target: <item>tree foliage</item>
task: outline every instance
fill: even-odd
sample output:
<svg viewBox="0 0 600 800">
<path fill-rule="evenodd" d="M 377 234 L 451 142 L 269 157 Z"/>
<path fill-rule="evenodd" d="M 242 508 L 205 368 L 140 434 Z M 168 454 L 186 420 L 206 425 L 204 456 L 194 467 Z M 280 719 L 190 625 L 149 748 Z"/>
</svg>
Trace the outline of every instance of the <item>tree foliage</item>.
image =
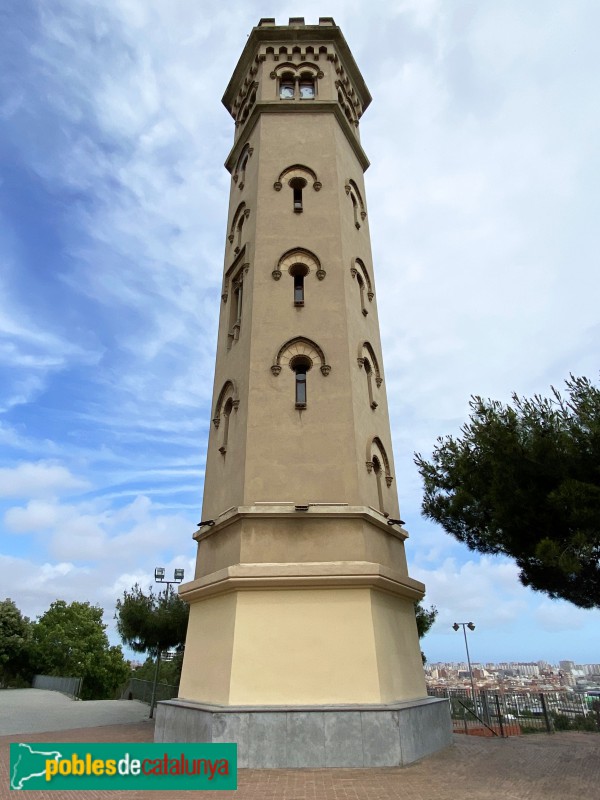
<svg viewBox="0 0 600 800">
<path fill-rule="evenodd" d="M 129 674 L 129 668 L 123 657 L 120 646 L 111 646 L 105 633 L 106 627 L 102 620 L 103 609 L 86 602 L 73 602 L 69 604 L 57 599 L 32 627 L 32 659 L 36 672 L 51 675 L 83 677 L 81 699 L 102 699 L 112 697 L 117 688 L 126 680 Z"/>
<path fill-rule="evenodd" d="M 32 627 L 29 618 L 24 617 L 13 601 L 8 598 L 0 602 L 0 686 L 9 684 L 20 679 L 23 680 L 29 677 L 30 666 L 31 633 Z"/>
<path fill-rule="evenodd" d="M 421 640 L 433 625 L 438 613 L 436 606 L 432 606 L 428 609 L 424 608 L 422 601 L 415 603 L 415 611 L 418 635 Z M 421 650 L 421 656 L 424 665 L 427 661 L 425 654 Z"/>
<path fill-rule="evenodd" d="M 419 638 L 423 638 L 435 622 L 438 612 L 435 606 L 431 606 L 429 609 L 424 608 L 421 601 L 415 603 L 415 609 L 417 628 Z"/>
<path fill-rule="evenodd" d="M 117 600 L 117 629 L 124 643 L 136 652 L 146 652 L 156 657 L 157 652 L 172 648 L 182 648 L 185 641 L 189 612 L 189 608 L 169 586 L 166 592 L 155 594 L 151 587 L 147 594 L 136 584 L 130 591 L 125 591 L 122 599 Z"/>
<path fill-rule="evenodd" d="M 475 396 L 470 401 L 471 414 L 459 437 L 439 437 L 430 462 L 417 453 L 414 458 L 424 482 L 423 513 L 471 549 L 484 553 L 504 554 L 514 558 L 519 568 L 522 583 L 555 598 L 562 598 L 584 608 L 598 607 L 600 603 L 600 390 L 585 377 L 566 380 L 567 398 L 553 388 L 550 399 L 538 396 L 528 399 L 513 395 L 509 405 Z"/>
</svg>

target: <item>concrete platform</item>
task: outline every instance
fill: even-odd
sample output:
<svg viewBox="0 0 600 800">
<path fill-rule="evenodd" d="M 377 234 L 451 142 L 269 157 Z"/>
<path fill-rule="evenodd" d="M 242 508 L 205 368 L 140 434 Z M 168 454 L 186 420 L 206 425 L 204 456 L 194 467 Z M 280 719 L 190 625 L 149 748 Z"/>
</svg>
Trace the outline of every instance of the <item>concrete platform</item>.
<svg viewBox="0 0 600 800">
<path fill-rule="evenodd" d="M 452 728 L 448 700 L 433 698 L 382 706 L 290 707 L 222 707 L 199 704 L 179 699 L 161 702 L 157 705 L 155 742 L 236 742 L 238 746 L 238 764 L 240 768 L 266 769 L 287 768 L 355 767 L 387 767 L 404 766 L 449 746 L 452 740 Z"/>
</svg>

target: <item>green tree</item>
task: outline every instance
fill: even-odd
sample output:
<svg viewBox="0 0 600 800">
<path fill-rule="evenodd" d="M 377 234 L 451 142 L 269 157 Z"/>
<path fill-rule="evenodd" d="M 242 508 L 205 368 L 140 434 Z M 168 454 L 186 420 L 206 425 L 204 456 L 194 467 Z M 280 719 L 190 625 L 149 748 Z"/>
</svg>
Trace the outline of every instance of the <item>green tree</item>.
<svg viewBox="0 0 600 800">
<path fill-rule="evenodd" d="M 16 681 L 28 680 L 30 676 L 31 626 L 29 618 L 23 616 L 12 599 L 8 598 L 0 602 L 0 685 L 6 685 Z"/>
<path fill-rule="evenodd" d="M 438 612 L 435 606 L 431 606 L 428 610 L 423 606 L 422 601 L 415 603 L 415 609 L 417 628 L 419 638 L 422 639 L 433 625 L 437 616 Z M 427 660 L 425 654 L 421 650 L 421 654 L 424 665 Z"/>
<path fill-rule="evenodd" d="M 459 437 L 439 437 L 430 462 L 417 453 L 414 458 L 424 482 L 423 513 L 471 549 L 484 553 L 503 554 L 514 558 L 519 568 L 522 583 L 555 598 L 562 598 L 584 608 L 598 607 L 600 603 L 600 390 L 586 378 L 570 376 L 566 383 L 568 395 L 565 399 L 554 387 L 550 399 L 538 396 L 528 399 L 512 395 L 513 406 L 472 396 L 470 420 L 463 426 Z"/>
<path fill-rule="evenodd" d="M 81 699 L 102 699 L 112 697 L 119 686 L 123 684 L 129 675 L 129 668 L 123 657 L 121 646 L 111 646 L 105 633 L 106 627 L 102 620 L 104 610 L 87 602 L 73 602 L 69 604 L 57 599 L 32 627 L 33 654 L 36 671 L 44 674 L 83 677 Z"/>
<path fill-rule="evenodd" d="M 125 591 L 122 599 L 118 600 L 116 606 L 117 629 L 124 643 L 136 652 L 148 653 L 154 657 L 161 651 L 173 648 L 182 649 L 186 634 L 189 608 L 169 586 L 166 592 L 155 594 L 151 587 L 147 594 L 136 584 L 130 591 Z"/>
</svg>

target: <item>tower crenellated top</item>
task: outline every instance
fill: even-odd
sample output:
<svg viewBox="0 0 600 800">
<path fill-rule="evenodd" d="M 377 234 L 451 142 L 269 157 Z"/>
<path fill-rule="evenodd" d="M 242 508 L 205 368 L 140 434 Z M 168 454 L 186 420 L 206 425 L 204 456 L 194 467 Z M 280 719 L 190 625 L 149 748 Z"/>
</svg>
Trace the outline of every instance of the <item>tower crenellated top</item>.
<svg viewBox="0 0 600 800">
<path fill-rule="evenodd" d="M 331 17 L 320 17 L 318 25 L 306 25 L 303 17 L 291 17 L 288 25 L 276 25 L 274 18 L 263 18 L 251 33 L 223 97 L 223 102 L 236 123 L 236 137 L 255 120 L 259 112 L 272 112 L 288 110 L 295 106 L 304 110 L 333 111 L 358 140 L 359 120 L 371 101 L 371 96 L 342 33 Z"/>
</svg>

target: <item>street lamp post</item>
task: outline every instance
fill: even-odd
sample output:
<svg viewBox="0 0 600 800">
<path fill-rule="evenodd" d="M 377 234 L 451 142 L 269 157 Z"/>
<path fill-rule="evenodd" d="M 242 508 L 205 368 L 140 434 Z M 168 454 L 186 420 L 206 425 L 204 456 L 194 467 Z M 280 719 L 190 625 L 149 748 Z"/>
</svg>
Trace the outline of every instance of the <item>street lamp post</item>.
<svg viewBox="0 0 600 800">
<path fill-rule="evenodd" d="M 475 709 L 477 711 L 476 704 L 475 686 L 474 683 L 473 672 L 471 664 L 466 632 L 466 628 L 474 632 L 476 626 L 471 622 L 464 623 L 466 622 L 457 623 L 455 622 L 452 627 L 457 632 L 462 625 L 464 636 L 468 663 L 472 692 L 473 701 Z"/>
<path fill-rule="evenodd" d="M 154 578 L 156 583 L 161 583 L 166 584 L 165 595 L 166 599 L 171 585 L 177 584 L 181 583 L 184 577 L 184 570 L 180 568 L 174 569 L 174 576 L 173 580 L 165 580 L 165 569 L 161 567 L 156 567 Z M 152 719 L 156 700 L 156 691 L 159 673 L 161 653 L 160 643 L 157 643 L 157 653 L 155 671 L 152 690 L 149 719 Z"/>
</svg>

